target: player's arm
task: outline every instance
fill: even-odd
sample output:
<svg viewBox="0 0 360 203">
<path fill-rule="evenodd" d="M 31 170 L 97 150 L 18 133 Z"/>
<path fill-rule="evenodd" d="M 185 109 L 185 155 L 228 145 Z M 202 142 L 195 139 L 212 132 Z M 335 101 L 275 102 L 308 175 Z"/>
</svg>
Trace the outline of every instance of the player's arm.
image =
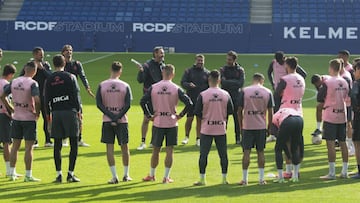
<svg viewBox="0 0 360 203">
<path fill-rule="evenodd" d="M 190 80 L 190 69 L 186 69 L 182 77 L 181 81 L 181 85 L 184 89 L 189 90 L 195 87 L 193 83 Z"/>
<path fill-rule="evenodd" d="M 228 96 L 227 111 L 227 115 L 232 115 L 233 114 L 235 110 L 234 109 L 234 105 L 230 96 L 229 94 Z"/>
<path fill-rule="evenodd" d="M 144 81 L 145 70 L 146 68 L 145 64 L 141 67 L 139 67 L 139 70 L 137 76 L 137 80 L 139 83 L 143 83 Z"/>
<path fill-rule="evenodd" d="M 275 110 L 278 110 L 280 108 L 281 100 L 283 93 L 284 90 L 286 86 L 286 84 L 285 80 L 281 79 L 280 80 L 279 84 L 278 84 L 274 94 L 275 108 Z"/>
<path fill-rule="evenodd" d="M 296 69 L 296 72 L 299 74 L 305 79 L 307 75 L 307 73 L 299 64 Z"/>
<path fill-rule="evenodd" d="M 243 116 L 244 99 L 244 93 L 242 90 L 239 94 L 237 101 L 237 105 L 238 107 L 237 112 L 239 127 L 240 130 L 242 130 Z"/>
<path fill-rule="evenodd" d="M 34 112 L 36 117 L 38 118 L 40 114 L 41 106 L 40 93 L 38 85 L 35 81 L 31 86 L 31 96 L 33 97 L 35 105 L 35 112 Z"/>
<path fill-rule="evenodd" d="M 320 88 L 317 95 L 317 101 L 318 103 L 316 109 L 316 115 L 317 121 L 321 121 L 322 119 L 322 111 L 324 108 L 325 99 L 327 94 L 327 85 L 324 83 Z"/>
<path fill-rule="evenodd" d="M 200 94 L 197 98 L 196 104 L 194 108 L 194 115 L 196 115 L 199 119 L 200 120 L 201 120 L 203 115 L 202 116 L 203 108 L 203 104 L 202 97 Z"/>
<path fill-rule="evenodd" d="M 272 61 L 269 65 L 267 72 L 268 78 L 273 89 L 275 88 L 274 80 L 273 79 L 273 63 Z"/>
<path fill-rule="evenodd" d="M 360 105 L 359 100 L 360 94 L 359 85 L 358 81 L 354 81 L 353 86 L 353 88 L 351 90 L 351 105 L 354 112 L 359 112 L 360 110 Z"/>
<path fill-rule="evenodd" d="M 270 91 L 270 95 L 267 107 L 267 111 L 268 119 L 267 117 L 268 122 L 267 131 L 268 135 L 270 135 L 271 129 L 271 124 L 273 119 L 273 115 L 274 109 L 273 111 L 274 105 L 274 99 L 272 94 Z"/>
<path fill-rule="evenodd" d="M 151 118 L 155 115 L 152 114 L 155 113 L 150 110 L 153 109 L 151 105 L 152 105 L 151 102 L 151 97 L 152 87 L 150 87 L 148 91 L 144 94 L 140 101 L 140 104 L 143 111 L 146 117 Z"/>
<path fill-rule="evenodd" d="M 45 78 L 51 77 L 50 76 L 52 73 L 51 65 L 46 61 L 45 63 L 44 72 Z"/>
<path fill-rule="evenodd" d="M 222 87 L 225 89 L 238 90 L 236 89 L 242 88 L 245 80 L 245 73 L 242 67 L 239 71 L 239 75 L 238 79 L 230 79 L 226 80 L 226 79 L 222 74 L 221 80 L 222 78 L 221 83 Z"/>
<path fill-rule="evenodd" d="M 115 116 L 115 120 L 112 121 L 115 122 L 119 119 L 123 117 L 128 111 L 129 110 L 131 105 L 132 95 L 131 90 L 129 85 L 126 92 L 124 106 L 118 114 L 118 115 Z"/>
<path fill-rule="evenodd" d="M 51 100 L 50 95 L 51 93 L 49 92 L 50 84 L 48 80 L 45 80 L 44 91 L 44 102 L 46 102 L 42 105 L 45 105 L 45 112 L 48 123 L 49 122 L 51 121 L 51 117 L 50 115 L 51 111 L 50 106 L 50 98 Z"/>
<path fill-rule="evenodd" d="M 78 68 L 77 69 L 77 73 L 79 76 L 81 80 L 89 95 L 94 98 L 95 96 L 92 91 L 90 87 L 89 83 L 84 70 L 82 64 L 78 61 L 75 62 Z"/>
<path fill-rule="evenodd" d="M 103 103 L 101 92 L 101 85 L 99 85 L 97 90 L 96 97 L 96 101 L 97 107 L 100 111 L 111 119 L 111 120 L 116 122 L 117 119 L 115 119 L 116 117 L 112 112 L 107 109 Z"/>
<path fill-rule="evenodd" d="M 79 114 L 81 111 L 82 106 L 80 93 L 80 89 L 77 81 L 76 76 L 71 74 L 71 78 L 73 86 L 73 98 L 75 99 L 76 109 Z"/>
<path fill-rule="evenodd" d="M 178 114 L 178 119 L 181 118 L 186 115 L 186 114 L 191 108 L 193 104 L 193 103 L 190 98 L 187 94 L 185 94 L 183 90 L 179 88 L 178 90 L 178 94 L 179 98 L 185 105 L 184 109 Z"/>
<path fill-rule="evenodd" d="M 10 114 L 14 112 L 14 108 L 11 104 L 8 98 L 7 97 L 10 93 L 11 95 L 11 83 L 7 85 L 4 88 L 3 94 L 2 94 L 0 98 L 9 113 Z"/>
</svg>

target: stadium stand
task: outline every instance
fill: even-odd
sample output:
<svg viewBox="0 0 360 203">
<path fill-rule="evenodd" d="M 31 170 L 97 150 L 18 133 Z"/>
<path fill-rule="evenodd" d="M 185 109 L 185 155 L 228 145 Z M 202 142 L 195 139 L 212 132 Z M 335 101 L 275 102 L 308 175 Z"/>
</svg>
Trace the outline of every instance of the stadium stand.
<svg viewBox="0 0 360 203">
<path fill-rule="evenodd" d="M 144 0 L 105 0 L 101 1 L 95 0 L 64 0 L 60 1 L 46 0 L 25 0 L 23 5 L 16 20 L 49 21 L 62 21 L 117 22 L 163 22 L 165 18 L 166 22 L 193 23 L 200 22 L 205 23 L 209 22 L 214 23 L 234 23 L 249 22 L 250 0 L 223 0 L 219 1 L 207 0 L 158 0 L 154 1 Z"/>
<path fill-rule="evenodd" d="M 273 0 L 273 23 L 349 23 L 360 22 L 360 15 L 355 12 L 360 6 L 359 1 L 355 0 L 319 0 L 315 1 L 311 0 Z"/>
</svg>

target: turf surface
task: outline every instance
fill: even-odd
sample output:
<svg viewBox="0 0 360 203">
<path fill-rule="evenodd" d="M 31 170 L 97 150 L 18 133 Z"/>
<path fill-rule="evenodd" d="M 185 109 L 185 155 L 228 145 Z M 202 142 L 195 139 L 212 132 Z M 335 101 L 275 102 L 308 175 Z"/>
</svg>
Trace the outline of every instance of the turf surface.
<svg viewBox="0 0 360 203">
<path fill-rule="evenodd" d="M 358 190 L 360 183 L 356 180 L 320 181 L 319 176 L 327 174 L 328 170 L 326 151 L 326 145 L 311 145 L 311 133 L 315 128 L 315 93 L 310 81 L 311 75 L 315 73 L 326 74 L 329 60 L 336 57 L 327 55 L 297 55 L 301 64 L 308 73 L 307 81 L 307 89 L 303 101 L 305 125 L 304 129 L 305 147 L 305 158 L 301 166 L 301 175 L 299 183 L 274 184 L 271 179 L 267 177 L 268 185 L 262 186 L 257 185 L 258 175 L 255 153 L 253 151 L 249 172 L 249 186 L 243 187 L 236 185 L 242 178 L 241 160 L 242 156 L 242 150 L 239 146 L 234 144 L 233 121 L 229 120 L 228 135 L 229 171 L 228 178 L 231 185 L 221 185 L 221 173 L 218 156 L 214 146 L 210 152 L 207 170 L 207 185 L 203 187 L 195 187 L 191 184 L 198 180 L 198 163 L 199 149 L 194 146 L 195 140 L 194 125 L 189 144 L 185 146 L 180 145 L 175 148 L 174 165 L 171 172 L 171 176 L 176 182 L 172 184 L 163 185 L 161 181 L 164 171 L 163 161 L 165 153 L 160 154 L 160 163 L 156 173 L 158 179 L 154 182 L 144 183 L 140 180 L 148 173 L 151 149 L 140 151 L 135 150 L 141 141 L 140 131 L 142 119 L 142 111 L 138 104 L 142 94 L 142 85 L 137 83 L 136 79 L 137 67 L 129 61 L 132 57 L 142 62 L 151 57 L 151 53 L 74 53 L 74 58 L 83 62 L 91 87 L 95 92 L 99 82 L 108 78 L 111 61 L 120 60 L 124 66 L 122 79 L 131 85 L 134 99 L 131 108 L 128 113 L 129 119 L 131 157 L 130 174 L 134 181 L 109 186 L 106 181 L 112 177 L 106 161 L 105 145 L 100 143 L 102 117 L 95 104 L 95 100 L 88 96 L 81 84 L 84 107 L 84 140 L 92 146 L 88 148 L 79 147 L 79 154 L 75 174 L 82 179 L 80 183 L 67 184 L 55 184 L 51 183 L 56 176 L 52 148 L 44 148 L 44 135 L 41 129 L 42 119 L 38 123 L 38 134 L 40 147 L 34 150 L 33 176 L 43 179 L 40 183 L 24 183 L 21 179 L 15 182 L 10 182 L 4 177 L 5 169 L 4 164 L 0 164 L 0 170 L 3 174 L 0 178 L 0 201 L 7 202 L 29 201 L 38 202 L 98 202 L 102 201 L 127 202 L 155 201 L 188 202 L 237 202 L 241 201 L 252 202 L 356 202 L 360 197 Z M 246 85 L 250 84 L 252 73 L 259 72 L 266 74 L 267 68 L 273 56 L 269 55 L 240 55 L 239 62 L 244 66 L 246 73 Z M 194 54 L 167 54 L 165 62 L 174 64 L 176 68 L 176 77 L 174 81 L 178 84 L 185 68 L 191 66 L 194 60 Z M 1 65 L 17 61 L 18 70 L 31 56 L 31 52 L 5 52 Z M 274 153 L 274 143 L 269 143 L 265 151 L 266 159 L 265 175 L 276 172 Z M 208 69 L 220 68 L 225 62 L 225 54 L 205 54 L 206 58 L 205 64 Z M 24 174 L 23 146 L 18 157 L 17 171 Z M 63 174 L 67 171 L 69 147 L 64 147 L 63 152 Z M 122 167 L 120 150 L 118 146 L 116 159 L 118 175 L 122 176 Z M 184 118 L 179 123 L 179 144 L 184 136 Z M 349 171 L 355 169 L 355 160 L 353 156 L 349 160 Z M 337 154 L 337 174 L 341 169 L 340 153 Z M 45 58 L 50 61 L 54 53 L 45 53 L 52 55 Z"/>
</svg>

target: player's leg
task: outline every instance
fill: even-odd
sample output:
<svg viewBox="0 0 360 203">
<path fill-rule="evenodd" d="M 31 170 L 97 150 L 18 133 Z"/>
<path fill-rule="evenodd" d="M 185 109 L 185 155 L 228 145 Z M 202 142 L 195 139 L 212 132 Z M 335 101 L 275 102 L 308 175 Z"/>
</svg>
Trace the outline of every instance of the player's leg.
<svg viewBox="0 0 360 203">
<path fill-rule="evenodd" d="M 235 143 L 239 145 L 241 144 L 240 132 L 239 119 L 237 113 L 237 111 L 234 111 L 233 115 L 234 119 L 235 136 Z M 238 108 L 234 106 L 234 109 L 236 109 Z M 237 101 L 232 101 L 235 102 Z"/>
<path fill-rule="evenodd" d="M 255 141 L 257 154 L 257 158 L 259 175 L 259 184 L 262 185 L 266 184 L 264 177 L 265 158 L 264 151 L 266 143 L 266 130 L 257 130 L 256 133 L 257 133 L 255 136 Z"/>
<path fill-rule="evenodd" d="M 193 123 L 194 116 L 189 116 L 189 114 L 188 114 L 186 119 L 185 126 L 185 137 L 183 141 L 182 140 L 182 144 L 188 144 L 190 134 L 192 126 L 192 121 Z"/>
<path fill-rule="evenodd" d="M 293 173 L 291 181 L 294 182 L 298 182 L 300 166 L 300 165 L 302 158 L 301 146 L 303 142 L 302 143 L 303 119 L 299 116 L 293 116 L 295 117 L 291 117 L 291 121 L 293 124 L 292 131 L 288 134 L 291 135 L 290 143 L 291 159 L 294 167 L 294 173 Z"/>
<path fill-rule="evenodd" d="M 139 147 L 138 146 L 137 150 L 142 150 L 146 148 L 146 137 L 148 129 L 149 121 L 149 120 L 144 114 L 141 130 L 141 143 Z"/>
<path fill-rule="evenodd" d="M 119 123 L 117 129 L 119 129 L 117 133 L 118 142 L 121 146 L 122 156 L 122 160 L 124 169 L 123 180 L 124 182 L 131 181 L 132 179 L 129 174 L 129 168 L 130 156 L 130 152 L 128 146 L 129 137 L 128 134 L 128 124 L 126 123 L 121 123 L 120 125 Z"/>
<path fill-rule="evenodd" d="M 67 178 L 67 182 L 80 182 L 79 178 L 75 176 L 74 171 L 76 163 L 78 153 L 79 141 L 79 136 L 78 138 L 80 127 L 81 118 L 78 118 L 82 116 L 77 113 L 70 111 L 63 111 L 62 114 L 62 120 L 64 124 L 64 128 L 66 136 L 69 136 L 70 147 L 69 160 L 68 173 Z"/>
<path fill-rule="evenodd" d="M 346 142 L 346 137 L 347 124 L 338 124 L 338 136 L 337 138 L 339 142 L 341 151 L 343 164 L 342 165 L 342 170 L 340 176 L 342 178 L 348 178 L 348 150 Z"/>
<path fill-rule="evenodd" d="M 79 123 L 79 131 L 78 142 L 78 146 L 86 147 L 90 147 L 90 145 L 89 144 L 84 142 L 82 135 L 83 125 L 83 118 L 82 109 L 81 112 L 78 123 Z"/>
<path fill-rule="evenodd" d="M 143 181 L 155 181 L 155 170 L 158 165 L 159 161 L 159 155 L 162 145 L 164 138 L 164 129 L 162 128 L 158 128 L 154 126 L 152 128 L 152 138 L 153 149 L 151 159 L 150 167 L 150 171 L 149 175 L 143 178 Z"/>
<path fill-rule="evenodd" d="M 318 105 L 317 104 L 316 111 L 316 128 L 312 134 L 311 135 L 315 137 L 315 136 L 319 136 L 322 132 L 321 130 L 322 116 L 322 106 Z M 313 144 L 315 144 L 314 142 Z"/>
<path fill-rule="evenodd" d="M 255 138 L 252 133 L 254 131 L 247 130 L 243 130 L 242 139 L 243 156 L 242 159 L 242 171 L 243 169 L 242 179 L 239 184 L 242 185 L 247 185 L 248 183 L 248 169 L 250 162 L 250 157 L 251 149 L 253 148 L 254 144 Z"/>
<path fill-rule="evenodd" d="M 13 137 L 13 142 L 12 147 L 10 153 L 10 180 L 14 181 L 18 178 L 16 174 L 16 166 L 18 155 L 18 151 L 21 145 L 21 139 L 18 139 Z"/>
<path fill-rule="evenodd" d="M 6 168 L 6 176 L 10 176 L 10 146 L 12 141 L 11 140 L 10 134 L 11 124 L 11 118 L 5 114 L 0 114 L 0 142 L 3 143 L 3 156 Z"/>
<path fill-rule="evenodd" d="M 174 127 L 172 128 L 168 128 L 165 130 L 166 144 L 166 148 L 165 167 L 165 172 L 163 180 L 163 183 L 172 183 L 173 181 L 170 177 L 170 170 L 172 166 L 173 162 L 173 147 L 177 145 L 178 127 Z"/>
<path fill-rule="evenodd" d="M 285 119 L 282 123 L 279 129 L 278 135 L 276 140 L 275 149 L 275 157 L 278 174 L 278 178 L 273 182 L 284 183 L 285 181 L 284 182 L 283 170 L 283 156 L 282 152 L 285 151 L 285 152 L 288 151 L 287 144 L 286 144 L 288 140 L 288 135 L 289 129 L 292 127 L 287 123 L 287 119 Z"/>
<path fill-rule="evenodd" d="M 24 158 L 25 162 L 26 174 L 24 181 L 27 182 L 37 182 L 41 180 L 32 176 L 33 153 L 33 146 L 36 140 L 37 140 L 36 129 L 36 121 L 24 121 L 22 122 L 23 128 L 24 137 L 25 143 L 25 154 Z"/>
<path fill-rule="evenodd" d="M 359 132 L 360 128 L 359 122 L 356 118 L 358 117 L 355 117 L 353 125 L 353 134 L 352 138 L 354 143 L 355 149 L 355 155 L 357 163 L 357 173 L 350 178 L 356 179 L 360 179 L 360 130 Z"/>
<path fill-rule="evenodd" d="M 201 134 L 200 137 L 200 143 L 201 141 L 200 150 L 200 154 L 198 163 L 199 165 L 200 181 L 194 183 L 194 185 L 200 186 L 201 185 L 205 185 L 206 183 L 206 168 L 208 160 L 208 155 L 211 148 L 212 143 L 213 139 L 213 136 L 205 135 Z"/>
<path fill-rule="evenodd" d="M 112 173 L 112 178 L 107 182 L 110 184 L 116 184 L 119 182 L 117 174 L 115 165 L 114 150 L 115 135 L 116 131 L 113 129 L 116 129 L 116 127 L 111 125 L 111 123 L 109 122 L 103 122 L 102 125 L 102 131 L 101 142 L 106 144 L 106 154 L 108 165 L 110 169 L 111 175 Z"/>
<path fill-rule="evenodd" d="M 347 109 L 347 115 L 346 132 L 346 143 L 348 150 L 349 157 L 350 156 L 354 156 L 355 154 L 355 149 L 354 144 L 352 140 L 353 131 L 352 124 L 353 116 L 353 112 L 351 106 L 348 106 Z"/>
<path fill-rule="evenodd" d="M 199 146 L 200 146 L 200 138 L 201 132 L 200 134 L 201 128 L 201 119 L 198 117 L 196 117 L 196 145 Z"/>
<path fill-rule="evenodd" d="M 62 181 L 62 159 L 61 155 L 62 145 L 62 138 L 54 138 L 54 149 L 53 154 L 54 158 L 54 162 L 57 175 L 57 176 L 54 182 L 57 183 L 61 183 Z M 52 131 L 53 133 L 53 130 Z"/>
<path fill-rule="evenodd" d="M 78 152 L 78 137 L 72 136 L 74 137 L 69 137 L 70 146 L 69 161 L 68 174 L 67 178 L 67 182 L 80 182 L 80 179 L 75 176 L 74 171 L 76 163 Z"/>
<path fill-rule="evenodd" d="M 228 166 L 228 161 L 227 146 L 226 135 L 223 135 L 219 136 L 214 136 L 215 141 L 218 154 L 220 158 L 220 163 L 222 171 L 222 184 L 228 184 L 227 178 Z"/>
<path fill-rule="evenodd" d="M 323 176 L 320 177 L 320 178 L 325 180 L 334 179 L 336 178 L 335 173 L 335 162 L 336 158 L 335 141 L 337 133 L 337 125 L 335 124 L 329 123 L 324 121 L 323 124 L 323 139 L 327 140 L 326 141 L 327 148 L 328 154 L 327 152 L 328 158 L 329 168 L 329 172 L 327 175 Z"/>
<path fill-rule="evenodd" d="M 50 137 L 50 133 L 48 131 L 48 123 L 46 117 L 47 117 L 46 114 L 46 109 L 45 111 L 46 105 L 44 105 L 44 101 L 41 101 L 41 113 L 43 120 L 43 129 L 45 137 L 45 145 L 43 146 L 48 147 L 53 147 L 54 145 L 51 141 Z"/>
</svg>

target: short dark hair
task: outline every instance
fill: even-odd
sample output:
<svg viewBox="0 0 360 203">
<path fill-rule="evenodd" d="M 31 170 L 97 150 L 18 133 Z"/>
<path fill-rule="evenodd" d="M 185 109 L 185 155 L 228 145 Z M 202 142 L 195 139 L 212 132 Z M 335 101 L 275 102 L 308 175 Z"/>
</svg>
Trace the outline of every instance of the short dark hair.
<svg viewBox="0 0 360 203">
<path fill-rule="evenodd" d="M 282 51 L 279 51 L 275 52 L 275 53 L 274 57 L 277 62 L 281 64 L 283 64 L 284 60 L 284 55 L 286 54 Z"/>
<path fill-rule="evenodd" d="M 354 70 L 360 70 L 360 61 L 356 62 L 353 66 Z"/>
<path fill-rule="evenodd" d="M 214 82 L 220 79 L 220 72 L 217 70 L 212 70 L 209 74 L 209 79 Z"/>
<path fill-rule="evenodd" d="M 263 74 L 259 73 L 254 73 L 253 78 L 253 80 L 257 81 L 261 81 L 266 79 L 265 78 Z"/>
<path fill-rule="evenodd" d="M 25 72 L 27 72 L 32 71 L 37 69 L 37 66 L 35 62 L 34 61 L 30 61 L 26 63 L 24 67 Z"/>
<path fill-rule="evenodd" d="M 346 55 L 346 56 L 350 56 L 350 52 L 347 50 L 341 50 L 337 53 L 339 54 Z"/>
<path fill-rule="evenodd" d="M 43 51 L 43 48 L 41 47 L 34 47 L 32 51 L 32 54 L 34 54 L 40 51 Z"/>
<path fill-rule="evenodd" d="M 114 61 L 111 66 L 111 70 L 114 72 L 120 72 L 118 71 L 122 70 L 123 65 L 122 64 L 122 63 L 118 61 Z"/>
<path fill-rule="evenodd" d="M 356 57 L 358 58 L 354 58 L 353 61 L 354 64 L 358 62 L 360 62 L 360 57 Z"/>
<path fill-rule="evenodd" d="M 16 67 L 12 64 L 7 64 L 3 67 L 3 71 L 2 76 L 7 76 L 11 74 L 15 74 L 16 72 Z"/>
<path fill-rule="evenodd" d="M 65 59 L 64 56 L 60 54 L 56 54 L 53 58 L 53 63 L 55 67 L 64 67 L 66 62 L 65 63 Z"/>
<path fill-rule="evenodd" d="M 321 80 L 321 76 L 318 74 L 314 74 L 311 78 L 311 83 L 314 84 L 320 81 Z"/>
<path fill-rule="evenodd" d="M 295 57 L 286 57 L 285 62 L 292 70 L 295 70 L 297 67 L 298 63 L 298 59 Z"/>
<path fill-rule="evenodd" d="M 231 52 L 230 50 L 227 54 L 227 56 L 231 56 L 233 60 L 236 60 L 237 58 L 237 53 L 236 52 L 231 50 Z"/>
</svg>

